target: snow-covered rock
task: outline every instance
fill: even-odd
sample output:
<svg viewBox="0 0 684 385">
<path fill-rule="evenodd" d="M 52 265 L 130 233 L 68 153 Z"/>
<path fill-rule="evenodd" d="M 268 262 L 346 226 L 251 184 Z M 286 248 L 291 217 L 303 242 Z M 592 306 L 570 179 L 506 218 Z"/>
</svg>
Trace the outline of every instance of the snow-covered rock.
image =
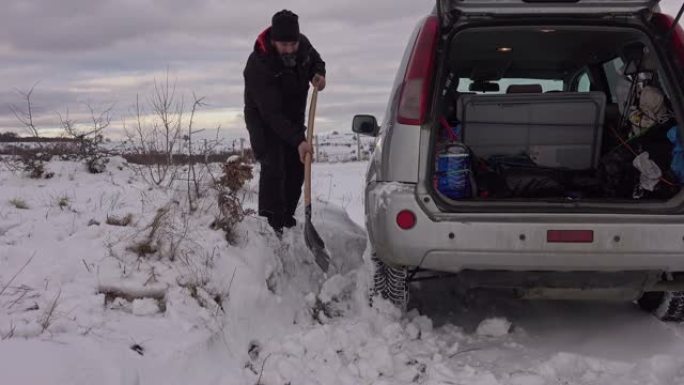
<svg viewBox="0 0 684 385">
<path fill-rule="evenodd" d="M 478 326 L 476 332 L 477 335 L 489 337 L 501 337 L 507 335 L 511 330 L 512 325 L 510 321 L 504 318 L 490 318 L 482 321 Z"/>
</svg>

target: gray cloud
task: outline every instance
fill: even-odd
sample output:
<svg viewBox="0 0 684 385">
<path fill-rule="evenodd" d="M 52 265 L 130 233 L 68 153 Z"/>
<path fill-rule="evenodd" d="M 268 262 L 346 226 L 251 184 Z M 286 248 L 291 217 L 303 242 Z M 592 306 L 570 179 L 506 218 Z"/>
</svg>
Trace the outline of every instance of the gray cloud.
<svg viewBox="0 0 684 385">
<path fill-rule="evenodd" d="M 163 79 L 167 68 L 179 91 L 189 101 L 192 92 L 205 97 L 209 105 L 204 111 L 206 124 L 220 125 L 234 135 L 243 134 L 243 123 L 233 116 L 242 109 L 242 70 L 258 33 L 268 26 L 273 13 L 285 7 L 299 13 L 302 31 L 310 38 L 328 64 L 328 88 L 321 96 L 319 107 L 323 130 L 346 129 L 354 112 L 368 112 L 381 115 L 407 38 L 420 17 L 428 13 L 434 5 L 433 1 L 396 0 L 350 1 L 292 1 L 200 0 L 190 2 L 185 0 L 23 0 L 8 2 L 0 15 L 0 85 L 0 130 L 15 129 L 16 124 L 7 105 L 22 103 L 14 88 L 25 90 L 39 80 L 34 96 L 37 119 L 44 127 L 55 127 L 58 122 L 56 111 L 64 112 L 68 107 L 76 117 L 86 113 L 85 102 L 101 105 L 116 104 L 113 114 L 116 120 L 126 115 L 138 94 L 150 95 L 154 79 Z M 222 119 L 220 112 L 232 111 L 233 118 Z"/>
<path fill-rule="evenodd" d="M 242 108 L 242 70 L 255 38 L 269 24 L 272 13 L 284 8 L 292 9 L 300 15 L 301 28 L 321 53 L 328 66 L 328 87 L 319 99 L 320 130 L 347 130 L 353 113 L 373 113 L 381 119 L 394 76 L 409 35 L 420 18 L 433 8 L 434 0 L 372 0 L 325 1 L 295 0 L 284 1 L 268 0 L 256 2 L 245 0 L 18 0 L 4 5 L 0 18 L 0 110 L 0 130 L 17 128 L 7 104 L 21 102 L 12 89 L 26 89 L 39 80 L 34 99 L 40 123 L 49 128 L 59 123 L 55 112 L 69 108 L 75 116 L 85 113 L 84 102 L 100 105 L 115 103 L 114 118 L 120 120 L 128 113 L 138 94 L 145 96 L 151 93 L 154 79 L 163 79 L 167 68 L 179 91 L 189 101 L 193 92 L 205 97 L 209 104 L 204 111 L 204 123 L 212 127 L 221 125 L 229 136 L 244 135 L 244 124 L 235 116 Z M 668 13 L 675 13 L 680 5 L 674 0 L 663 0 L 662 5 Z"/>
</svg>

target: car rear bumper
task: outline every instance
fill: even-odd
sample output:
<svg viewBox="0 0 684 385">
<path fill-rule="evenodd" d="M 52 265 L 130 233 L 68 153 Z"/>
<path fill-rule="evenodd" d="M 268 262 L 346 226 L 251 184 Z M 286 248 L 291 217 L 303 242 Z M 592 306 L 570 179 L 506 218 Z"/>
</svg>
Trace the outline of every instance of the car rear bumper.
<svg viewBox="0 0 684 385">
<path fill-rule="evenodd" d="M 530 214 L 492 215 L 456 214 L 428 216 L 416 198 L 415 185 L 391 183 L 373 183 L 368 186 L 366 193 L 366 208 L 367 226 L 372 244 L 378 256 L 387 263 L 398 265 L 417 266 L 427 269 L 449 272 L 458 272 L 465 270 L 543 271 L 653 271 L 684 272 L 684 216 L 644 216 L 572 214 Z M 548 242 L 548 230 L 593 230 L 593 241 L 584 243 Z M 403 210 L 411 210 L 416 216 L 416 224 L 411 230 L 402 230 L 396 223 L 396 215 Z"/>
</svg>

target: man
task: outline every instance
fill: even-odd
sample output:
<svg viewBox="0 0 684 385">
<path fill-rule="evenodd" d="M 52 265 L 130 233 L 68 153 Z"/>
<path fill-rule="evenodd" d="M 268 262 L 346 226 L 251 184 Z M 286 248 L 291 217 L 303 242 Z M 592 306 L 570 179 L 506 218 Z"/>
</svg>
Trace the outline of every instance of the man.
<svg viewBox="0 0 684 385">
<path fill-rule="evenodd" d="M 305 138 L 305 114 L 309 83 L 321 90 L 325 88 L 325 63 L 306 37 L 299 32 L 298 15 L 284 9 L 273 16 L 272 25 L 259 35 L 244 71 L 245 85 L 245 119 L 253 152 L 261 167 L 259 186 L 259 215 L 266 217 L 270 226 L 280 235 L 284 227 L 289 228 L 297 225 L 294 215 L 301 193 L 301 189 L 304 178 L 304 161 L 306 154 L 312 154 L 312 149 Z"/>
</svg>

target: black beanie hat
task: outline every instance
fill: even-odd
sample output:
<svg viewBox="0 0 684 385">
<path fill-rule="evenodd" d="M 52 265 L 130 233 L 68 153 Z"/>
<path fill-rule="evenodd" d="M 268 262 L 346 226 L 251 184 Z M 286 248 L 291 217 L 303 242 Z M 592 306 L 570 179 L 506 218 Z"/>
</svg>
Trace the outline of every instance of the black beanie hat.
<svg viewBox="0 0 684 385">
<path fill-rule="evenodd" d="M 273 41 L 290 42 L 299 41 L 299 36 L 300 34 L 298 20 L 298 16 L 289 10 L 282 10 L 273 15 L 271 30 L 271 38 Z"/>
</svg>

